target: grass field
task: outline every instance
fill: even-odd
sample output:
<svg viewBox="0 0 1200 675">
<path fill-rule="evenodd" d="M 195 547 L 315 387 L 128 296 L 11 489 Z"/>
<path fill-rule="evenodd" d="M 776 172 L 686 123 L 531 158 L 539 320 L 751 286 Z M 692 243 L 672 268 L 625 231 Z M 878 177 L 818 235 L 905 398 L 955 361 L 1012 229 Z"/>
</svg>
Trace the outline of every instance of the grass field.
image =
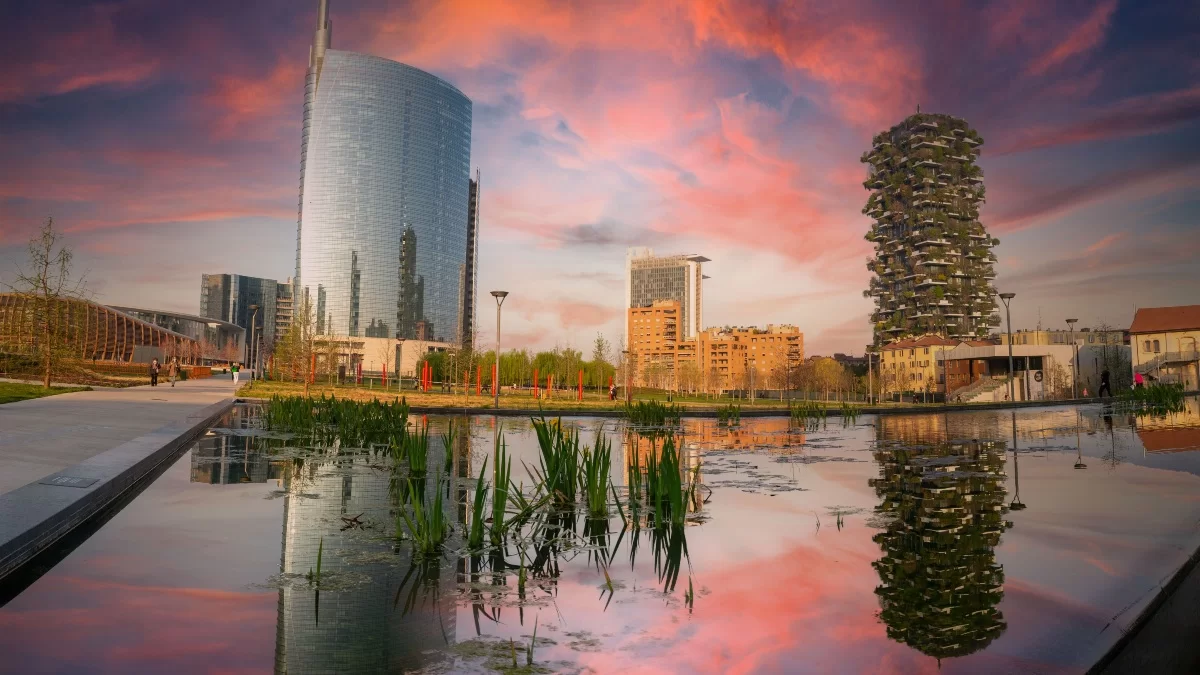
<svg viewBox="0 0 1200 675">
<path fill-rule="evenodd" d="M 40 385 L 20 383 L 0 382 L 0 404 L 8 403 L 79 391 L 90 390 L 90 387 L 54 387 L 46 388 Z"/>
<path fill-rule="evenodd" d="M 624 401 L 619 396 L 616 402 L 610 401 L 607 395 L 585 391 L 583 401 L 578 401 L 575 390 L 557 390 L 548 398 L 543 391 L 539 400 L 527 390 L 516 392 L 501 390 L 500 407 L 508 409 L 536 409 L 540 407 L 549 410 L 624 411 Z M 427 408 L 493 408 L 493 399 L 489 394 L 475 395 L 473 388 L 467 395 L 459 388 L 452 394 L 435 391 L 424 393 L 406 389 L 403 394 L 411 406 Z M 392 399 L 401 395 L 395 388 L 385 391 L 380 388 L 357 387 L 353 385 L 318 384 L 310 385 L 309 394 L 314 397 L 334 395 L 340 398 L 367 401 L 377 398 Z M 785 415 L 787 410 L 786 402 L 776 400 L 751 403 L 728 398 L 676 397 L 673 402 L 681 408 L 712 409 L 732 403 L 739 404 L 742 410 L 778 410 Z M 239 387 L 237 395 L 249 398 L 269 398 L 274 395 L 291 396 L 303 395 L 303 384 L 277 381 L 256 381 Z M 665 395 L 660 392 L 635 395 L 634 400 L 665 400 Z M 832 408 L 840 407 L 840 403 L 831 401 L 827 404 Z"/>
</svg>

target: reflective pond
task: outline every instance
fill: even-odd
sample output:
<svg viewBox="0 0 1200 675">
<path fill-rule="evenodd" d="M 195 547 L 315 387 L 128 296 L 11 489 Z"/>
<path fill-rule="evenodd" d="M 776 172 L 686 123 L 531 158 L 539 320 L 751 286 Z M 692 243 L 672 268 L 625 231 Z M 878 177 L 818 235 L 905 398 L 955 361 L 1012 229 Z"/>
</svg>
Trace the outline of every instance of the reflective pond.
<svg viewBox="0 0 1200 675">
<path fill-rule="evenodd" d="M 435 498 L 453 531 L 438 555 L 420 557 L 409 527 L 396 518 L 407 499 L 388 458 L 369 452 L 295 447 L 287 434 L 263 431 L 258 407 L 238 406 L 145 490 L 41 576 L 0 594 L 0 668 L 25 672 L 257 672 L 318 673 L 431 672 L 1082 672 L 1101 658 L 1200 542 L 1200 411 L 1192 398 L 1183 411 L 1157 419 L 1094 406 L 886 416 L 798 424 L 786 418 L 743 419 L 735 426 L 685 418 L 675 434 L 681 473 L 695 480 L 679 525 L 655 526 L 649 515 L 630 511 L 629 492 L 663 442 L 631 432 L 623 419 L 562 419 L 587 447 L 602 435 L 613 447 L 607 519 L 588 518 L 583 509 L 526 521 L 501 546 L 469 547 L 476 479 L 493 475 L 497 436 L 512 459 L 512 484 L 533 485 L 542 453 L 531 421 L 488 417 L 412 419 L 429 430 L 429 479 L 410 493 Z M 441 434 L 452 424 L 459 432 L 446 451 Z"/>
</svg>

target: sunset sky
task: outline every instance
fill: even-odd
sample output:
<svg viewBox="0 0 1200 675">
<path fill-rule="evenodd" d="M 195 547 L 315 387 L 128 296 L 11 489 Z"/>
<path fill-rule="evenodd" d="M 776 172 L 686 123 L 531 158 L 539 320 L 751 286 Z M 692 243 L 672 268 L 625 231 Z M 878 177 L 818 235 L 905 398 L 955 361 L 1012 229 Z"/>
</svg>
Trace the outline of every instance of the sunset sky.
<svg viewBox="0 0 1200 675">
<path fill-rule="evenodd" d="M 795 323 L 806 333 L 807 353 L 861 352 L 869 337 L 865 231 L 862 155 L 872 136 L 917 110 L 963 116 L 985 139 L 981 158 L 988 198 L 981 220 L 1000 241 L 997 288 L 1014 291 L 1013 327 L 1062 326 L 1066 317 L 1127 328 L 1135 307 L 1200 303 L 1200 4 L 1185 1 L 1013 2 L 776 2 L 747 0 L 556 2 L 548 0 L 424 1 L 332 0 L 333 48 L 377 54 L 427 70 L 457 85 L 474 103 L 472 163 L 482 171 L 481 341 L 494 340 L 490 289 L 505 288 L 505 346 L 584 348 L 600 330 L 615 343 L 621 332 L 625 248 L 645 244 L 660 253 L 693 252 L 708 256 L 705 319 L 707 325 Z M 201 274 L 225 272 L 284 279 L 294 273 L 304 74 L 317 0 L 74 2 L 17 0 L 5 3 L 4 75 L 0 79 L 0 280 L 9 282 L 31 232 L 49 215 L 65 230 L 99 302 L 197 312 Z"/>
</svg>

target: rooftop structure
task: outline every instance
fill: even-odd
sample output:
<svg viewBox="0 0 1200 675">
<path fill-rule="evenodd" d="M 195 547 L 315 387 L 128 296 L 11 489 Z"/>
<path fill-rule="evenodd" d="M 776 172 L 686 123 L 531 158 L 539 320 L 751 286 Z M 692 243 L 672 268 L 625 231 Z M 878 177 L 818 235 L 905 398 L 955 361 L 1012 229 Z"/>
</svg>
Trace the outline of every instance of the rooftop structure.
<svg viewBox="0 0 1200 675">
<path fill-rule="evenodd" d="M 873 276 L 864 295 L 875 299 L 876 309 L 872 316 L 876 345 L 915 335 L 934 333 L 950 338 L 984 337 L 999 323 L 993 287 L 995 256 L 991 249 L 999 242 L 989 236 L 979 219 L 979 205 L 985 200 L 981 169 L 975 163 L 983 140 L 965 121 L 947 115 L 918 113 L 873 138 L 873 147 L 860 158 L 868 167 L 869 175 L 863 186 L 872 192 L 862 212 L 876 221 L 865 237 L 876 245 L 875 255 L 866 262 Z"/>
<path fill-rule="evenodd" d="M 705 278 L 702 271 L 702 263 L 710 261 L 705 257 L 693 254 L 666 256 L 655 256 L 650 248 L 632 248 L 627 252 L 626 273 L 626 308 L 651 307 L 654 302 L 667 300 L 678 302 L 680 306 L 680 339 L 693 339 L 702 329 L 702 283 Z M 630 336 L 626 334 L 626 345 L 630 340 Z"/>
<path fill-rule="evenodd" d="M 185 362 L 197 363 L 219 358 L 236 358 L 243 348 L 245 331 L 237 325 L 187 314 L 120 307 L 110 307 L 84 300 L 61 300 L 62 314 L 67 320 L 58 327 L 59 339 L 81 359 L 145 364 L 155 358 L 162 360 L 168 356 L 178 356 Z M 21 294 L 0 294 L 0 345 L 17 353 L 34 353 L 37 342 L 34 331 L 36 302 Z"/>
</svg>

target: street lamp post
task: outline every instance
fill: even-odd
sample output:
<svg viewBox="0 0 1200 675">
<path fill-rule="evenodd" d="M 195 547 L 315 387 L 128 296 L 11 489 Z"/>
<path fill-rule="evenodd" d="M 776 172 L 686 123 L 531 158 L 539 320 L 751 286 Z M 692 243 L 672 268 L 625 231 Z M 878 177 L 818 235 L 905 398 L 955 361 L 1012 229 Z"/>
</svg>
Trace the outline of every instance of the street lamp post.
<svg viewBox="0 0 1200 675">
<path fill-rule="evenodd" d="M 1078 322 L 1078 318 L 1071 318 L 1065 320 L 1070 328 L 1070 339 L 1073 351 L 1072 378 L 1072 398 L 1078 398 L 1078 390 L 1077 386 L 1078 376 L 1078 351 L 1074 335 L 1074 325 Z"/>
<path fill-rule="evenodd" d="M 1005 306 L 1006 310 L 1007 332 L 1008 336 L 1009 380 L 1009 402 L 1015 402 L 1014 385 L 1014 376 L 1013 343 L 1011 325 L 1010 300 L 1015 297 L 1015 293 L 1000 293 L 999 295 Z"/>
<path fill-rule="evenodd" d="M 500 347 L 501 309 L 504 300 L 509 293 L 506 291 L 492 291 L 491 294 L 496 300 L 497 306 L 497 319 L 495 367 L 492 384 L 494 399 L 494 407 L 498 409 L 498 396 L 499 390 L 498 381 L 499 369 Z"/>
<path fill-rule="evenodd" d="M 248 358 L 251 370 L 251 380 L 254 380 L 256 375 L 255 366 L 255 358 L 256 350 L 255 333 L 257 325 L 256 319 L 259 308 L 258 304 L 251 304 L 249 307 L 252 311 L 251 331 Z"/>
</svg>

